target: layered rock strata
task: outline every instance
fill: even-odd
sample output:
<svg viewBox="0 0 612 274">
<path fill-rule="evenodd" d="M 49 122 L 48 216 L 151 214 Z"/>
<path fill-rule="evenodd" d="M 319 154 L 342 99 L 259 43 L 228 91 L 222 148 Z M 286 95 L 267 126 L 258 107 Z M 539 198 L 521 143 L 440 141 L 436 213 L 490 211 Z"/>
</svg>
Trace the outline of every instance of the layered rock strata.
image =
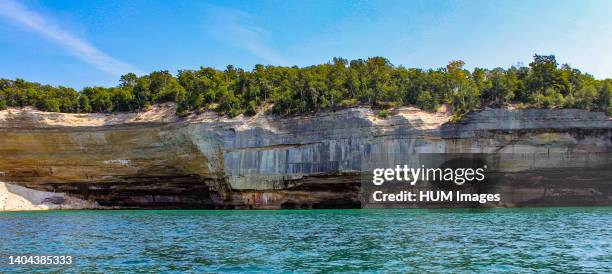
<svg viewBox="0 0 612 274">
<path fill-rule="evenodd" d="M 84 201 L 80 207 L 119 208 L 249 208 L 260 209 L 293 208 L 355 208 L 360 206 L 359 194 L 362 175 L 373 165 L 389 165 L 414 159 L 425 153 L 475 153 L 496 155 L 498 169 L 492 173 L 501 183 L 495 190 L 505 192 L 507 198 L 496 206 L 587 205 L 612 205 L 612 158 L 612 120 L 603 113 L 571 109 L 555 110 L 531 110 L 487 109 L 470 114 L 458 123 L 449 123 L 449 114 L 424 112 L 412 107 L 397 108 L 388 118 L 378 118 L 370 108 L 356 108 L 292 117 L 280 117 L 261 114 L 251 117 L 223 118 L 209 112 L 180 119 L 175 117 L 173 105 L 161 105 L 146 112 L 111 115 L 46 113 L 28 109 L 13 109 L 0 111 L 0 181 L 32 190 L 56 193 Z"/>
</svg>

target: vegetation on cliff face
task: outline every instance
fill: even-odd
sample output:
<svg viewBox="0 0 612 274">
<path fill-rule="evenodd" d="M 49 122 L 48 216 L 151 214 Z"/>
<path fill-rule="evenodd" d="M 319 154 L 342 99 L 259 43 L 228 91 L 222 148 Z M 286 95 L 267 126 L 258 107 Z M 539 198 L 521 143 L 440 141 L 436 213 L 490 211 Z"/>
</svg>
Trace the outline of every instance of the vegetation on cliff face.
<svg viewBox="0 0 612 274">
<path fill-rule="evenodd" d="M 559 66 L 554 56 L 535 55 L 529 66 L 488 69 L 476 68 L 470 72 L 464 68 L 464 61 L 453 61 L 443 68 L 426 70 L 392 65 L 387 59 L 380 57 L 348 61 L 341 58 L 335 58 L 329 63 L 301 68 L 257 65 L 250 72 L 230 65 L 223 71 L 203 67 L 198 70 L 180 70 L 176 76 L 166 71 L 158 71 L 139 77 L 132 73 L 121 76 L 119 85 L 115 87 L 87 87 L 78 92 L 71 88 L 43 85 L 22 80 L 0 80 L 0 108 L 32 106 L 44 111 L 81 113 L 98 112 L 135 111 L 155 103 L 176 102 L 179 116 L 192 111 L 214 110 L 230 116 L 242 114 L 253 115 L 263 103 L 273 104 L 272 112 L 283 115 L 312 112 L 328 108 L 367 105 L 385 109 L 402 105 L 415 105 L 426 110 L 435 110 L 439 104 L 446 103 L 451 105 L 455 118 L 485 105 L 497 106 L 509 103 L 519 103 L 526 107 L 547 108 L 571 107 L 592 110 L 601 110 L 612 114 L 612 79 L 598 80 L 566 64 Z"/>
</svg>

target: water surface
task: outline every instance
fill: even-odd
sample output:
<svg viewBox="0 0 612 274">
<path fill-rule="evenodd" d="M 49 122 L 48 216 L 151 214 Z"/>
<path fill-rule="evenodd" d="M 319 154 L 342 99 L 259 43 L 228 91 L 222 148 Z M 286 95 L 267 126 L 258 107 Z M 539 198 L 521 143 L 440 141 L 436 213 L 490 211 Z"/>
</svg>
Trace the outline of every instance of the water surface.
<svg viewBox="0 0 612 274">
<path fill-rule="evenodd" d="M 72 272 L 105 272 L 118 271 L 141 272 L 287 272 L 291 271 L 306 272 L 332 271 L 339 272 L 371 272 L 384 271 L 417 272 L 429 271 L 442 272 L 519 272 L 523 271 L 554 272 L 612 272 L 612 207 L 592 208 L 539 208 L 535 209 L 445 210 L 386 209 L 382 210 L 307 210 L 253 211 L 65 211 L 0 213 L 0 253 L 4 258 L 0 265 L 0 272 L 20 270 L 24 272 L 62 270 Z M 7 255 L 73 255 L 74 265 L 60 267 L 11 267 L 6 264 Z"/>
</svg>

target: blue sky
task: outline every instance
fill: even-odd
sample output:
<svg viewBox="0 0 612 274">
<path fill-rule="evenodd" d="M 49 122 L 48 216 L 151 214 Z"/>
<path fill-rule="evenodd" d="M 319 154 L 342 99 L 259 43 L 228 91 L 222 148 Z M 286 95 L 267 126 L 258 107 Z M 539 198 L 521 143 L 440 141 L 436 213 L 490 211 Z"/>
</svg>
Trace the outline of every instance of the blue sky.
<svg viewBox="0 0 612 274">
<path fill-rule="evenodd" d="M 1 0 L 0 5 L 0 78 L 23 78 L 27 80 L 78 88 L 95 85 L 109 86 L 116 85 L 120 75 L 127 72 L 145 73 L 164 69 L 175 73 L 180 69 L 208 66 L 222 68 L 230 64 L 249 69 L 256 64 L 293 65 L 304 66 L 326 62 L 336 55 L 350 59 L 385 56 L 394 64 L 410 67 L 433 68 L 444 66 L 451 60 L 463 59 L 468 67 L 507 67 L 521 62 L 527 65 L 534 53 L 555 54 L 559 63 L 568 63 L 599 78 L 612 78 L 612 1 L 472 1 L 189 1 L 67 1 Z"/>
</svg>

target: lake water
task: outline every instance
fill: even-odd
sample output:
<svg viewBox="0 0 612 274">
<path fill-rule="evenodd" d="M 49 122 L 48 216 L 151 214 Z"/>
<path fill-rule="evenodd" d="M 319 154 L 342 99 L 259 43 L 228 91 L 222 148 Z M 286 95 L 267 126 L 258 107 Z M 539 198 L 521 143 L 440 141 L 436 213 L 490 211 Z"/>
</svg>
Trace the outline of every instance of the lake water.
<svg viewBox="0 0 612 274">
<path fill-rule="evenodd" d="M 535 209 L 447 210 L 312 210 L 270 211 L 67 211 L 0 213 L 0 253 L 3 257 L 0 272 L 20 270 L 24 272 L 63 270 L 71 272 L 149 272 L 317 272 L 322 271 L 345 272 L 377 272 L 381 271 L 418 272 L 428 271 L 441 272 L 519 272 L 526 271 L 549 272 L 612 272 L 612 207 L 592 208 L 539 208 Z M 47 267 L 16 267 L 8 265 L 6 258 L 11 255 L 71 255 L 74 263 L 69 266 Z"/>
</svg>

